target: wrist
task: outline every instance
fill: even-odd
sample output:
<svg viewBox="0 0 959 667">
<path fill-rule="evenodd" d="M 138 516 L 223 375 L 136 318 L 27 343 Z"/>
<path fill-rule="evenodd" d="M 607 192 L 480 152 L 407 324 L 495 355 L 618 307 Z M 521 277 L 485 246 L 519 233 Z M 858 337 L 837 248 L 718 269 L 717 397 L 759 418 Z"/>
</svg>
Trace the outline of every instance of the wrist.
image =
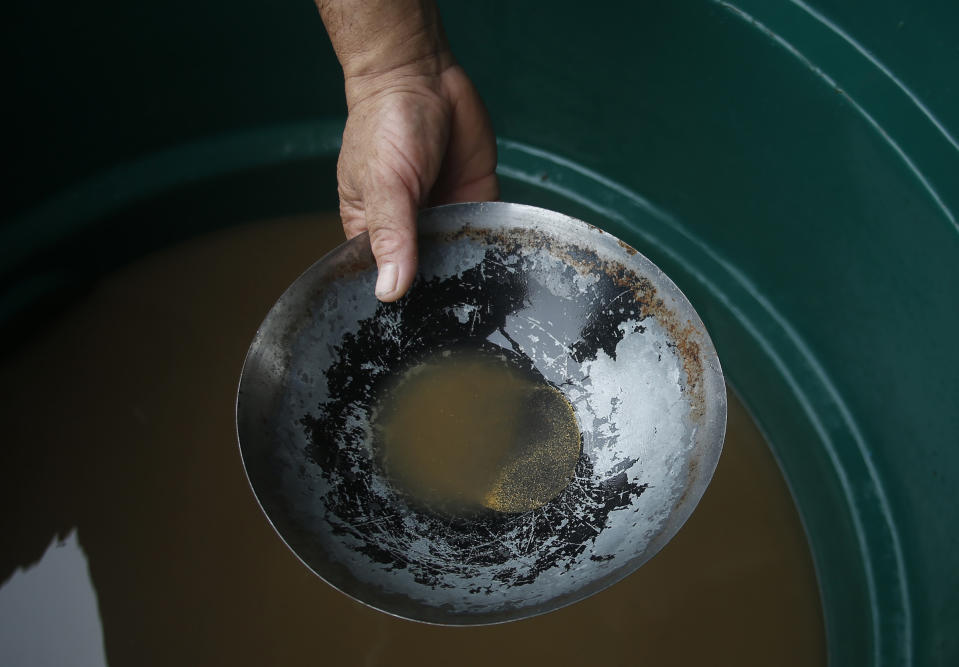
<svg viewBox="0 0 959 667">
<path fill-rule="evenodd" d="M 364 74 L 345 75 L 345 88 L 347 104 L 349 108 L 365 99 L 386 93 L 403 91 L 408 92 L 433 92 L 439 94 L 442 88 L 442 74 L 456 63 L 450 58 L 430 58 Z"/>
<path fill-rule="evenodd" d="M 343 70 L 347 91 L 348 101 L 360 92 L 393 86 L 402 81 L 421 83 L 435 80 L 454 63 L 434 0 L 318 0 L 317 4 Z"/>
<path fill-rule="evenodd" d="M 346 82 L 384 79 L 401 76 L 410 77 L 437 77 L 446 69 L 454 64 L 452 54 L 437 24 L 438 34 L 425 25 L 420 33 L 403 37 L 395 36 L 391 39 L 373 43 L 366 47 L 341 56 L 340 60 Z"/>
</svg>

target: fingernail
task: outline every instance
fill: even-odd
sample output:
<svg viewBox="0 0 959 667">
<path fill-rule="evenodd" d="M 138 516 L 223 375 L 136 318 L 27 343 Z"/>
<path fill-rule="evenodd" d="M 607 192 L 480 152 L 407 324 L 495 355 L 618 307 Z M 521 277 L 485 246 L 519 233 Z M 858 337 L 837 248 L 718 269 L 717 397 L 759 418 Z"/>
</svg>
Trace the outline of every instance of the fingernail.
<svg viewBox="0 0 959 667">
<path fill-rule="evenodd" d="M 396 288 L 398 277 L 398 266 L 394 263 L 386 263 L 379 268 L 378 276 L 374 291 L 376 297 L 382 297 L 387 296 L 393 292 Z"/>
</svg>

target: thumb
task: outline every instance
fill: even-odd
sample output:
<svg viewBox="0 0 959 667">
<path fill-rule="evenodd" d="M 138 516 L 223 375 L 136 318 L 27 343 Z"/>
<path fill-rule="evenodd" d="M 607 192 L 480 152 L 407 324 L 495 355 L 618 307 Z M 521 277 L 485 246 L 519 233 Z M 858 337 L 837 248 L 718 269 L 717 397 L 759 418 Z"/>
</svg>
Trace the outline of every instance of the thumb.
<svg viewBox="0 0 959 667">
<path fill-rule="evenodd" d="M 365 208 L 367 228 L 369 232 L 371 248 L 377 263 L 378 274 L 374 294 L 382 302 L 396 301 L 407 292 L 415 276 L 417 263 L 416 224 L 418 204 L 415 198 L 397 175 L 378 179 L 375 186 L 369 190 Z"/>
</svg>

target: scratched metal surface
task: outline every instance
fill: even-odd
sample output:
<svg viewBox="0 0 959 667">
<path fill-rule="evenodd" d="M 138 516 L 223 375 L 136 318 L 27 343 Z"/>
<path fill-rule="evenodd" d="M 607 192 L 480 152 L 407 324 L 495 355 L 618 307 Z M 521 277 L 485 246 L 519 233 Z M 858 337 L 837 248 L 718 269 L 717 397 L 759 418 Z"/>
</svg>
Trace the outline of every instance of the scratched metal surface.
<svg viewBox="0 0 959 667">
<path fill-rule="evenodd" d="M 724 381 L 715 350 L 697 314 L 675 285 L 640 253 L 595 227 L 544 209 L 505 203 L 446 205 L 421 214 L 420 271 L 412 291 L 397 304 L 382 304 L 373 299 L 374 263 L 364 236 L 342 245 L 304 273 L 274 306 L 255 337 L 243 369 L 237 401 L 237 424 L 241 453 L 255 495 L 280 536 L 309 568 L 340 590 L 384 612 L 421 621 L 458 625 L 501 622 L 543 613 L 586 597 L 621 579 L 653 556 L 685 522 L 708 484 L 721 451 L 726 415 Z M 389 483 L 373 457 L 371 419 L 379 387 L 425 355 L 464 346 L 499 352 L 511 362 L 528 368 L 564 393 L 573 407 L 582 436 L 582 450 L 572 483 L 550 503 L 529 512 L 453 518 L 412 506 Z"/>
</svg>

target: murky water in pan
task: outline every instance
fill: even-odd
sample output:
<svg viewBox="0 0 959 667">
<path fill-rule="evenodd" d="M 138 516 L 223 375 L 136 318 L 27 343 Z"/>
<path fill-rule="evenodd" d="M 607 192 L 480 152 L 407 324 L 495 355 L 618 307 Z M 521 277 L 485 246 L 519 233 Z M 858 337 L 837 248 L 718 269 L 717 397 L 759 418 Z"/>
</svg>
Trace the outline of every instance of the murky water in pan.
<svg viewBox="0 0 959 667">
<path fill-rule="evenodd" d="M 0 382 L 6 389 L 0 410 L 5 428 L 0 455 L 3 548 L 0 552 L 0 626 L 17 610 L 3 604 L 12 574 L 39 561 L 55 536 L 75 532 L 87 566 L 64 570 L 89 579 L 94 591 L 109 665 L 234 664 L 442 665 L 623 664 L 747 664 L 816 665 L 825 663 L 825 639 L 815 576 L 801 524 L 773 457 L 741 403 L 731 394 L 726 446 L 712 483 L 690 521 L 659 555 L 630 577 L 601 594 L 554 613 L 521 622 L 482 628 L 440 628 L 397 620 L 353 602 L 312 575 L 279 540 L 262 515 L 247 484 L 234 440 L 233 404 L 240 365 L 258 324 L 280 293 L 316 258 L 342 239 L 333 216 L 323 216 L 249 225 L 204 237 L 150 256 L 101 281 L 90 293 L 0 360 Z M 66 641 L 64 634 L 44 632 L 43 643 Z M 69 602 L 50 592 L 57 606 Z M 63 586 L 52 574 L 48 586 Z"/>
<path fill-rule="evenodd" d="M 581 447 L 580 432 L 572 407 L 562 393 L 533 371 L 514 364 L 506 354 L 468 348 L 447 350 L 415 363 L 388 387 L 379 403 L 374 419 L 378 456 L 387 475 L 415 503 L 452 515 L 471 514 L 484 510 L 511 513 L 539 508 L 561 493 L 573 477 Z"/>
</svg>

